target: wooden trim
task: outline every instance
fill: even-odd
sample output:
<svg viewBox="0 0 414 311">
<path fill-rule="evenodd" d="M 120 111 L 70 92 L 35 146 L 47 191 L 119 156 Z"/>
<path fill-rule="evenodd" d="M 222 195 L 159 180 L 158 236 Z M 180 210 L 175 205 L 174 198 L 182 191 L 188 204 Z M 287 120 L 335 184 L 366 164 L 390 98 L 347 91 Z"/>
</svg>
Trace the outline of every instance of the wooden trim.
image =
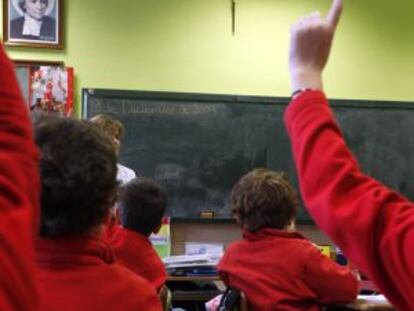
<svg viewBox="0 0 414 311">
<path fill-rule="evenodd" d="M 15 65 L 18 66 L 51 66 L 64 67 L 64 63 L 63 61 L 59 61 L 41 60 L 12 60 Z"/>
<path fill-rule="evenodd" d="M 63 12 L 64 0 L 55 0 L 55 4 L 58 8 L 57 17 L 56 23 L 58 23 L 57 32 L 56 31 L 57 39 L 57 43 L 39 40 L 39 42 L 28 42 L 24 40 L 19 41 L 19 39 L 10 40 L 9 35 L 9 26 L 10 22 L 9 17 L 9 2 L 12 0 L 3 0 L 3 41 L 5 46 L 21 47 L 36 48 L 59 49 L 63 49 L 64 45 L 63 42 L 64 42 L 63 38 L 64 34 L 63 29 L 63 19 L 64 17 Z"/>
</svg>

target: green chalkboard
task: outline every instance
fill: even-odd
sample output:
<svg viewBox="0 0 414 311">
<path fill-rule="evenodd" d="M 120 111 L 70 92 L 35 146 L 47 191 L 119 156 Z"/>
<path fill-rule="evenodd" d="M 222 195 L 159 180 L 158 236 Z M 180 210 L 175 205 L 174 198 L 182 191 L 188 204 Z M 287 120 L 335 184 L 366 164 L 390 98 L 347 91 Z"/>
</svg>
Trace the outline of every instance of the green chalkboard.
<svg viewBox="0 0 414 311">
<path fill-rule="evenodd" d="M 120 159 L 121 163 L 135 170 L 138 174 L 156 179 L 167 189 L 170 198 L 168 215 L 176 219 L 197 220 L 203 211 L 214 211 L 215 220 L 231 219 L 228 203 L 229 193 L 236 180 L 254 168 L 259 167 L 285 171 L 297 188 L 297 180 L 288 139 L 283 122 L 283 113 L 289 99 L 276 97 L 259 97 L 179 93 L 85 89 L 83 93 L 83 118 L 89 118 L 98 114 L 106 114 L 120 120 L 127 130 L 123 138 Z M 331 102 L 347 141 L 366 171 L 386 184 L 412 198 L 410 190 L 414 189 L 414 179 L 409 176 L 414 170 L 414 140 L 409 133 L 414 133 L 414 104 L 408 103 L 335 100 Z M 303 206 L 298 216 L 298 223 L 312 223 Z"/>
</svg>

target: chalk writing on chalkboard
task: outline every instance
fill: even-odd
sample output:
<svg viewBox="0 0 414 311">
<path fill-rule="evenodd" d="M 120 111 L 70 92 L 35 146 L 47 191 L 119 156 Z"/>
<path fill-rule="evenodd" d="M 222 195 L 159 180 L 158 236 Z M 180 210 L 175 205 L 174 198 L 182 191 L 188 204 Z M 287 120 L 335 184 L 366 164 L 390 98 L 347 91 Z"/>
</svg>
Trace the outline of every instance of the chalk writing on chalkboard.
<svg viewBox="0 0 414 311">
<path fill-rule="evenodd" d="M 289 98 L 234 96 L 176 93 L 99 90 L 84 90 L 84 117 L 89 118 L 97 114 L 107 114 L 122 121 L 126 129 L 121 148 L 120 161 L 140 174 L 155 179 L 167 189 L 169 196 L 168 215 L 174 218 L 195 219 L 208 210 L 216 218 L 230 219 L 229 196 L 233 184 L 244 174 L 257 167 L 285 171 L 294 185 L 299 188 L 290 148 L 290 144 L 283 122 L 283 113 Z M 365 172 L 375 177 L 390 187 L 413 199 L 414 179 L 409 176 L 414 171 L 414 140 L 409 133 L 414 133 L 414 105 L 408 103 L 335 100 L 331 103 L 346 140 Z M 299 211 L 298 220 L 301 224 L 311 221 L 303 206 Z"/>
</svg>

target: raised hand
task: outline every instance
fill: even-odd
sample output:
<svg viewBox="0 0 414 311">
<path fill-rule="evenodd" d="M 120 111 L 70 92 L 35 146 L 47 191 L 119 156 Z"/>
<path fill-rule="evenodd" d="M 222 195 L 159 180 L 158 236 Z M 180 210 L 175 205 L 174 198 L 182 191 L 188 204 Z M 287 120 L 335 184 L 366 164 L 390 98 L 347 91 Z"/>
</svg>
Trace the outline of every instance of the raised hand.
<svg viewBox="0 0 414 311">
<path fill-rule="evenodd" d="M 292 91 L 304 88 L 311 88 L 322 89 L 322 72 L 326 64 L 328 59 L 335 30 L 340 18 L 342 10 L 342 0 L 334 0 L 327 16 L 323 18 L 318 12 L 314 12 L 309 15 L 302 18 L 295 24 L 291 27 L 291 38 L 289 60 L 289 66 L 290 70 Z"/>
</svg>

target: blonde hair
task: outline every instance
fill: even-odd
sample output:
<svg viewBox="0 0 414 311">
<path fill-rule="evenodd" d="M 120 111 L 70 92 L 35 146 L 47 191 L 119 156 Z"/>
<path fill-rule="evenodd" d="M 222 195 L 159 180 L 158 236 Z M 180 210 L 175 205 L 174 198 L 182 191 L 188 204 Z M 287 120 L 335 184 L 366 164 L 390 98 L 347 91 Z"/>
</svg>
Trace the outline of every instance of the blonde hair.
<svg viewBox="0 0 414 311">
<path fill-rule="evenodd" d="M 101 129 L 108 135 L 112 138 L 115 138 L 119 140 L 122 136 L 124 132 L 124 127 L 120 121 L 113 119 L 106 115 L 100 114 L 98 115 L 93 117 L 89 120 L 93 123 L 99 128 Z"/>
<path fill-rule="evenodd" d="M 113 119 L 106 115 L 100 114 L 95 116 L 89 120 L 95 127 L 108 137 L 110 138 L 114 152 L 118 154 L 120 146 L 120 141 L 122 136 L 124 132 L 124 128 L 121 122 L 117 120 Z"/>
</svg>

